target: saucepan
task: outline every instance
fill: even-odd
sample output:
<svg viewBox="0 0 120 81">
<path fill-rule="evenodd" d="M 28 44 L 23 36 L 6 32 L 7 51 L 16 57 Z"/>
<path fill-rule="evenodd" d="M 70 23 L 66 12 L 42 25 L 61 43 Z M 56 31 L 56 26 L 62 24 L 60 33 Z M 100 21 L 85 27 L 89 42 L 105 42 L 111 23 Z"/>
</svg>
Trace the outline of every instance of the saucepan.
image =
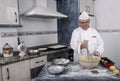
<svg viewBox="0 0 120 81">
<path fill-rule="evenodd" d="M 27 51 L 29 52 L 27 53 L 32 54 L 36 54 L 40 51 L 37 49 L 31 49 Z"/>
</svg>

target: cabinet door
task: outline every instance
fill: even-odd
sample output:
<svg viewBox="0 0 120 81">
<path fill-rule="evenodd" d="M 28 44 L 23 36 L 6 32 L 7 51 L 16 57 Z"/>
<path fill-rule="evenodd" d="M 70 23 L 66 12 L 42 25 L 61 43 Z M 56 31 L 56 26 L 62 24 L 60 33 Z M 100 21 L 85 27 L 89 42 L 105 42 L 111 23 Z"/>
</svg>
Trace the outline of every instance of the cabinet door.
<svg viewBox="0 0 120 81">
<path fill-rule="evenodd" d="M 47 56 L 40 56 L 42 57 L 35 58 L 30 60 L 30 68 L 35 68 L 43 65 L 47 63 Z"/>
<path fill-rule="evenodd" d="M 2 68 L 2 72 L 3 80 L 1 81 L 30 81 L 30 71 L 29 64 L 29 60 L 25 61 L 19 62 L 12 64 L 3 66 Z"/>
<path fill-rule="evenodd" d="M 0 0 L 0 24 L 2 25 L 11 24 L 16 25 L 17 24 L 18 25 L 19 24 L 19 20 L 18 9 L 18 4 L 17 0 Z"/>
<path fill-rule="evenodd" d="M 0 66 L 0 81 L 2 81 L 2 70 Z"/>
<path fill-rule="evenodd" d="M 42 57 L 35 58 L 30 60 L 30 64 L 31 72 L 31 81 L 37 81 L 35 79 L 38 75 L 40 71 L 41 71 L 43 67 L 47 62 L 47 56 L 40 56 Z"/>
<path fill-rule="evenodd" d="M 88 14 L 93 15 L 94 15 L 94 0 L 80 0 L 80 13 L 84 11 L 86 11 Z"/>
</svg>

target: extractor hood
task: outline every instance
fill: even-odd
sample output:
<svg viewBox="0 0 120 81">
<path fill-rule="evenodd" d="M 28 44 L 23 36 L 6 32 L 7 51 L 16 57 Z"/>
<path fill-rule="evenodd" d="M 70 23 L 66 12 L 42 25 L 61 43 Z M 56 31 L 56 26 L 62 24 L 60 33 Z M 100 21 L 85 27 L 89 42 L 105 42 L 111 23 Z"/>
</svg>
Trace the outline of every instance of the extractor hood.
<svg viewBox="0 0 120 81">
<path fill-rule="evenodd" d="M 67 18 L 67 16 L 61 13 L 56 11 L 56 10 L 49 9 L 47 6 L 47 0 L 32 0 L 33 3 L 31 8 L 27 9 L 23 14 L 22 12 L 22 16 L 28 17 L 41 18 Z M 24 0 L 24 1 L 25 1 L 26 0 Z M 27 4 L 26 3 L 26 5 L 27 5 Z"/>
</svg>

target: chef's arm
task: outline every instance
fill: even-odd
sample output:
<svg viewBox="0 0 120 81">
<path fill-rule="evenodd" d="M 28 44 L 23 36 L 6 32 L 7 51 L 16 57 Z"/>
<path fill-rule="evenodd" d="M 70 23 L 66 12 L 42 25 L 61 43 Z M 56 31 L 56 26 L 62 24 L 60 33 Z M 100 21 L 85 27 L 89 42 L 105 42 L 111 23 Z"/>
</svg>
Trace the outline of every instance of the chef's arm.
<svg viewBox="0 0 120 81">
<path fill-rule="evenodd" d="M 99 34 L 97 40 L 98 44 L 97 47 L 95 51 L 96 56 L 97 54 L 101 56 L 101 55 L 104 51 L 104 42 L 100 35 Z"/>
<path fill-rule="evenodd" d="M 80 53 L 80 45 L 81 47 L 80 41 L 81 41 L 78 33 L 74 31 L 73 32 L 71 38 L 70 45 L 73 50 L 79 53 Z"/>
<path fill-rule="evenodd" d="M 88 40 L 85 40 L 81 43 L 80 48 L 81 50 L 88 47 Z"/>
</svg>

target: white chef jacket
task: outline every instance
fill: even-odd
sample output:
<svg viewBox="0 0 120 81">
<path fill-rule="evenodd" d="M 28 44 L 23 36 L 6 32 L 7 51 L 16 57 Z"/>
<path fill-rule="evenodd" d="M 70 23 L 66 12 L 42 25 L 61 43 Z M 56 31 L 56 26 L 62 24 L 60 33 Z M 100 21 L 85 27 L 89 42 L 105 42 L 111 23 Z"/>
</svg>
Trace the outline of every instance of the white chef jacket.
<svg viewBox="0 0 120 81">
<path fill-rule="evenodd" d="M 74 51 L 74 61 L 78 61 L 79 60 L 79 56 L 83 54 L 86 54 L 87 53 L 86 49 L 82 49 L 82 51 L 80 48 L 81 44 L 84 40 L 88 40 L 88 49 L 90 54 L 92 54 L 96 51 L 98 51 L 101 55 L 103 53 L 104 49 L 104 42 L 99 33 L 93 28 L 89 28 L 86 30 L 84 30 L 80 27 L 77 28 L 73 31 L 70 43 L 71 47 Z"/>
</svg>

